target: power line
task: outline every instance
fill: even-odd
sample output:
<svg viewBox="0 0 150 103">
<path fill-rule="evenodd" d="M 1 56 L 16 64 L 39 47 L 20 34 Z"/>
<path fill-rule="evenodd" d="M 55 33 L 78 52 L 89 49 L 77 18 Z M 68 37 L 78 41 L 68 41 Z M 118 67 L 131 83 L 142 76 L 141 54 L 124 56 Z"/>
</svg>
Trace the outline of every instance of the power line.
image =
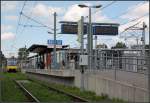
<svg viewBox="0 0 150 103">
<path fill-rule="evenodd" d="M 54 30 L 52 28 L 36 20 L 28 16 L 23 13 L 22 14 L 22 15 L 30 20 L 35 22 L 39 24 L 45 26 L 43 27 L 51 28 L 49 29 Z"/>
<path fill-rule="evenodd" d="M 140 21 L 135 24 L 125 29 L 124 28 L 124 32 L 123 30 L 119 35 L 120 35 L 129 29 L 139 24 L 141 21 Z"/>
<path fill-rule="evenodd" d="M 25 0 L 20 13 L 19 14 L 19 18 L 17 27 L 16 31 L 16 35 L 17 34 L 20 22 L 22 13 L 27 1 Z"/>
<path fill-rule="evenodd" d="M 25 0 L 21 9 L 20 14 L 19 12 L 19 17 L 16 30 L 16 35 L 17 35 L 19 27 L 19 26 L 21 19 L 21 14 L 23 11 L 26 4 L 27 0 Z M 14 39 L 12 46 L 14 46 L 15 41 Z"/>
<path fill-rule="evenodd" d="M 150 13 L 146 13 L 146 14 L 139 17 L 126 22 L 122 24 L 119 25 L 124 25 L 134 21 L 136 21 L 148 15 Z"/>
<path fill-rule="evenodd" d="M 33 25 L 31 25 L 19 24 L 20 26 L 25 27 L 47 27 L 45 26 Z"/>
<path fill-rule="evenodd" d="M 25 25 L 29 24 L 28 23 L 27 21 L 30 19 L 26 19 L 26 21 L 23 27 L 26 27 Z M 33 5 L 33 7 L 34 8 L 37 2 L 36 0 Z M 32 10 L 29 15 L 32 17 L 32 15 L 33 9 Z M 24 30 L 24 28 L 23 28 L 21 32 L 21 35 Z M 21 24 L 21 26 L 22 26 L 22 25 Z M 30 27 L 31 27 L 31 26 L 30 25 Z"/>
<path fill-rule="evenodd" d="M 26 26 L 19 23 L 18 25 L 21 26 L 26 27 Z M 21 35 L 24 30 L 24 27 L 20 33 Z M 36 3 L 38 1 L 35 1 L 35 2 L 33 6 L 33 8 Z M 15 45 L 16 39 L 15 40 L 13 45 Z M 30 15 L 31 15 L 33 10 L 32 10 Z M 24 11 L 19 12 L 22 13 Z M 27 24 L 27 19 L 26 22 Z M 21 15 L 22 15 L 22 14 L 21 13 Z M 31 27 L 31 26 L 30 25 L 30 27 Z M 20 36 L 20 35 L 19 34 L 19 36 Z M 19 37 L 18 36 L 18 38 L 19 38 Z"/>
<path fill-rule="evenodd" d="M 112 2 L 103 7 L 96 11 L 91 14 L 93 15 L 99 11 L 100 10 L 102 10 L 110 6 L 116 2 L 118 1 L 112 1 Z M 85 19 L 89 17 L 90 16 L 85 16 Z"/>
<path fill-rule="evenodd" d="M 119 17 L 128 13 L 129 12 L 131 12 L 129 11 L 137 8 L 145 4 L 145 2 L 142 3 L 142 4 L 134 8 L 131 8 L 127 10 L 124 12 L 123 12 L 119 15 L 111 18 L 111 19 L 115 19 Z"/>
</svg>

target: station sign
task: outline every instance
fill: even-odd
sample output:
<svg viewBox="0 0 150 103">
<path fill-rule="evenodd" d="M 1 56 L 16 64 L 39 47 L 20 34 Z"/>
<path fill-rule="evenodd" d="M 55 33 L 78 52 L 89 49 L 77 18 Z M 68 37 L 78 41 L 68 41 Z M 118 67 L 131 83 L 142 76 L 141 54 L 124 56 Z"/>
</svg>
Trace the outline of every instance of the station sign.
<svg viewBox="0 0 150 103">
<path fill-rule="evenodd" d="M 56 45 L 56 48 L 62 48 L 62 40 L 56 40 L 56 43 L 54 41 L 55 40 L 47 40 L 48 49 L 49 48 L 54 48 L 54 44 L 57 44 Z"/>
</svg>

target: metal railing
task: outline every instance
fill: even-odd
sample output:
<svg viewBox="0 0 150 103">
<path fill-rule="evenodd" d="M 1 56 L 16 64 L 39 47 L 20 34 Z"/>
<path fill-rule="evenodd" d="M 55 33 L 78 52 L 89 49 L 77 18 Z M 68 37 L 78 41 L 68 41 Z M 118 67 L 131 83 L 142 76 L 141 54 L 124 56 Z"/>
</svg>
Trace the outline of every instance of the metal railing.
<svg viewBox="0 0 150 103">
<path fill-rule="evenodd" d="M 94 55 L 92 57 L 93 61 L 92 70 L 106 70 L 104 69 L 111 70 L 121 70 L 131 72 L 142 73 L 147 74 L 148 72 L 148 64 L 150 61 L 148 59 L 148 50 L 144 50 L 145 51 L 144 54 L 142 49 L 138 50 L 134 49 L 99 49 L 94 51 Z M 58 69 L 80 69 L 79 61 L 66 58 L 68 57 L 66 56 L 64 63 L 66 65 L 63 65 L 61 61 L 57 63 Z M 27 68 L 33 69 L 36 68 L 37 70 L 37 65 L 35 61 L 30 60 L 29 59 L 27 64 L 23 63 L 26 69 Z M 85 69 L 88 69 L 88 66 L 85 66 Z"/>
<path fill-rule="evenodd" d="M 95 67 L 95 69 L 109 69 L 122 70 L 132 72 L 142 73 L 146 74 L 148 71 L 148 64 L 150 61 L 148 59 L 148 50 L 145 50 L 145 54 L 143 54 L 143 50 L 137 50 L 133 49 L 135 50 L 129 49 L 112 49 L 108 50 L 109 49 L 105 50 L 97 50 L 98 56 L 96 57 L 98 62 L 94 63 Z M 93 60 L 94 62 L 94 59 Z"/>
</svg>

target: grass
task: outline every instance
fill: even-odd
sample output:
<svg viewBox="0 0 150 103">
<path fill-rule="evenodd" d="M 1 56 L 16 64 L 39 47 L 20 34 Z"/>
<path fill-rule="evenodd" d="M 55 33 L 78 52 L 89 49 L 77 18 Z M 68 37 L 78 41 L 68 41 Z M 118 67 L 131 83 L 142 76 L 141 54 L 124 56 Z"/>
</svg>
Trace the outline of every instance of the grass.
<svg viewBox="0 0 150 103">
<path fill-rule="evenodd" d="M 14 82 L 12 79 L 23 80 L 28 79 L 26 75 L 18 72 L 19 73 L 0 73 L 1 76 L 3 77 L 2 82 L 2 101 L 5 102 L 27 102 L 28 100 L 21 90 L 18 87 Z M 24 86 L 27 87 L 28 90 L 32 92 L 31 93 L 41 101 L 44 102 L 67 102 L 71 101 L 71 98 L 62 94 L 57 93 L 57 92 L 47 90 L 49 89 L 45 87 L 43 87 L 39 84 L 38 83 L 28 82 L 30 83 L 25 83 Z"/>
<path fill-rule="evenodd" d="M 24 83 L 24 86 L 36 97 L 42 102 L 65 102 L 63 101 L 67 102 L 65 101 L 71 101 L 71 98 L 65 95 L 58 93 L 57 92 L 48 90 L 48 88 L 44 87 L 37 83 L 33 82 L 29 83 Z"/>
<path fill-rule="evenodd" d="M 2 78 L 1 84 L 2 82 L 1 86 L 2 90 L 1 88 L 2 92 L 1 90 L 2 94 L 2 101 L 5 102 L 27 102 L 28 100 L 24 95 L 22 91 L 17 87 L 19 86 L 15 86 L 17 85 L 12 81 L 8 75 L 10 74 L 8 74 L 6 74 L 6 76 L 3 74 L 0 74 L 1 75 L 5 76 L 3 79 Z M 11 74 L 10 75 L 12 78 L 12 75 L 17 75 L 15 74 Z"/>
<path fill-rule="evenodd" d="M 38 79 L 33 79 L 33 77 L 32 76 L 32 80 L 36 82 L 32 82 L 24 84 L 25 87 L 27 87 L 27 89 L 31 91 L 33 95 L 39 99 L 40 101 L 44 102 L 48 102 L 52 101 L 57 102 L 70 102 L 71 100 L 72 99 L 67 96 L 63 95 L 53 91 L 49 91 L 47 87 L 44 87 L 39 84 L 39 83 L 43 83 L 48 86 L 50 86 L 54 88 L 59 89 L 77 96 L 81 97 L 90 101 L 91 102 L 106 102 L 121 103 L 125 101 L 115 98 L 111 99 L 106 95 L 97 96 L 94 92 L 90 91 L 81 91 L 79 88 L 75 87 L 67 86 L 53 83 L 49 83 L 42 81 L 36 80 Z M 11 79 L 24 80 L 29 78 L 24 74 L 17 72 L 19 73 L 0 73 L 4 78 L 3 80 L 2 78 L 2 100 L 8 102 L 18 102 L 27 101 L 27 99 L 22 92 Z"/>
<path fill-rule="evenodd" d="M 24 74 L 19 72 L 15 73 L 11 73 L 5 72 L 4 73 L 0 73 L 0 75 L 1 75 L 6 78 L 12 79 L 23 80 L 23 79 L 27 79 L 27 76 Z"/>
<path fill-rule="evenodd" d="M 60 84 L 52 83 L 48 83 L 44 81 L 40 81 L 33 78 L 35 77 L 32 77 L 32 80 L 39 83 L 44 84 L 51 87 L 62 90 L 66 92 L 70 93 L 83 98 L 88 100 L 93 103 L 94 102 L 98 103 L 96 102 L 101 102 L 108 103 L 106 102 L 111 103 L 122 103 L 126 102 L 122 100 L 117 98 L 110 99 L 108 96 L 108 95 L 103 94 L 100 96 L 96 95 L 96 93 L 91 91 L 81 91 L 79 88 L 75 87 L 68 86 Z"/>
<path fill-rule="evenodd" d="M 67 86 L 59 84 L 52 83 L 48 83 L 43 81 L 37 81 L 37 80 L 32 78 L 32 80 L 39 83 L 44 84 L 48 86 L 50 86 L 57 89 L 62 90 L 66 92 L 70 93 L 83 98 L 88 100 L 92 102 L 97 102 L 102 101 L 100 102 L 105 101 L 109 101 L 111 100 L 107 97 L 109 96 L 104 95 L 100 96 L 97 96 L 94 92 L 88 91 L 81 91 L 79 88 L 75 87 Z"/>
</svg>

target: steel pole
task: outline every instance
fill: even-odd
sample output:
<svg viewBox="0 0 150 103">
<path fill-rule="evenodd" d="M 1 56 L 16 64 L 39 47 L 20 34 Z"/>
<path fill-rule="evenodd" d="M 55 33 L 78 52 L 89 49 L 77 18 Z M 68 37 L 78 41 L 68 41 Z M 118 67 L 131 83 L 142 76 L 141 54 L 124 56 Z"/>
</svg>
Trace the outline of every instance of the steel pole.
<svg viewBox="0 0 150 103">
<path fill-rule="evenodd" d="M 145 56 L 145 30 L 146 26 L 144 21 L 143 24 L 142 38 L 143 50 L 143 56 Z"/>
<path fill-rule="evenodd" d="M 148 60 L 148 85 L 149 97 L 149 103 L 150 103 L 150 33 L 149 35 L 149 47 Z"/>
<path fill-rule="evenodd" d="M 88 58 L 89 57 L 88 61 L 89 59 L 89 68 L 91 71 L 92 67 L 92 53 L 93 41 L 92 30 L 91 17 L 91 7 L 89 7 L 89 34 L 88 38 L 89 42 L 88 41 L 89 45 L 88 43 L 89 49 L 89 53 L 88 56 L 89 54 Z"/>
<path fill-rule="evenodd" d="M 81 37 L 81 55 L 85 54 L 84 53 L 84 41 L 83 43 L 84 37 L 84 18 L 85 17 L 81 16 L 81 35 L 80 33 Z M 81 65 L 81 90 L 84 90 L 84 67 L 85 66 Z"/>
<path fill-rule="evenodd" d="M 97 36 L 95 34 L 95 69 L 97 69 L 97 47 L 96 49 L 97 43 Z"/>
<path fill-rule="evenodd" d="M 81 54 L 85 53 L 84 52 L 84 18 L 85 17 L 81 16 Z"/>
<path fill-rule="evenodd" d="M 54 12 L 54 69 L 56 69 L 56 12 Z"/>
<path fill-rule="evenodd" d="M 1 34 L 0 36 L 0 73 L 2 70 L 2 57 L 1 44 Z"/>
</svg>

